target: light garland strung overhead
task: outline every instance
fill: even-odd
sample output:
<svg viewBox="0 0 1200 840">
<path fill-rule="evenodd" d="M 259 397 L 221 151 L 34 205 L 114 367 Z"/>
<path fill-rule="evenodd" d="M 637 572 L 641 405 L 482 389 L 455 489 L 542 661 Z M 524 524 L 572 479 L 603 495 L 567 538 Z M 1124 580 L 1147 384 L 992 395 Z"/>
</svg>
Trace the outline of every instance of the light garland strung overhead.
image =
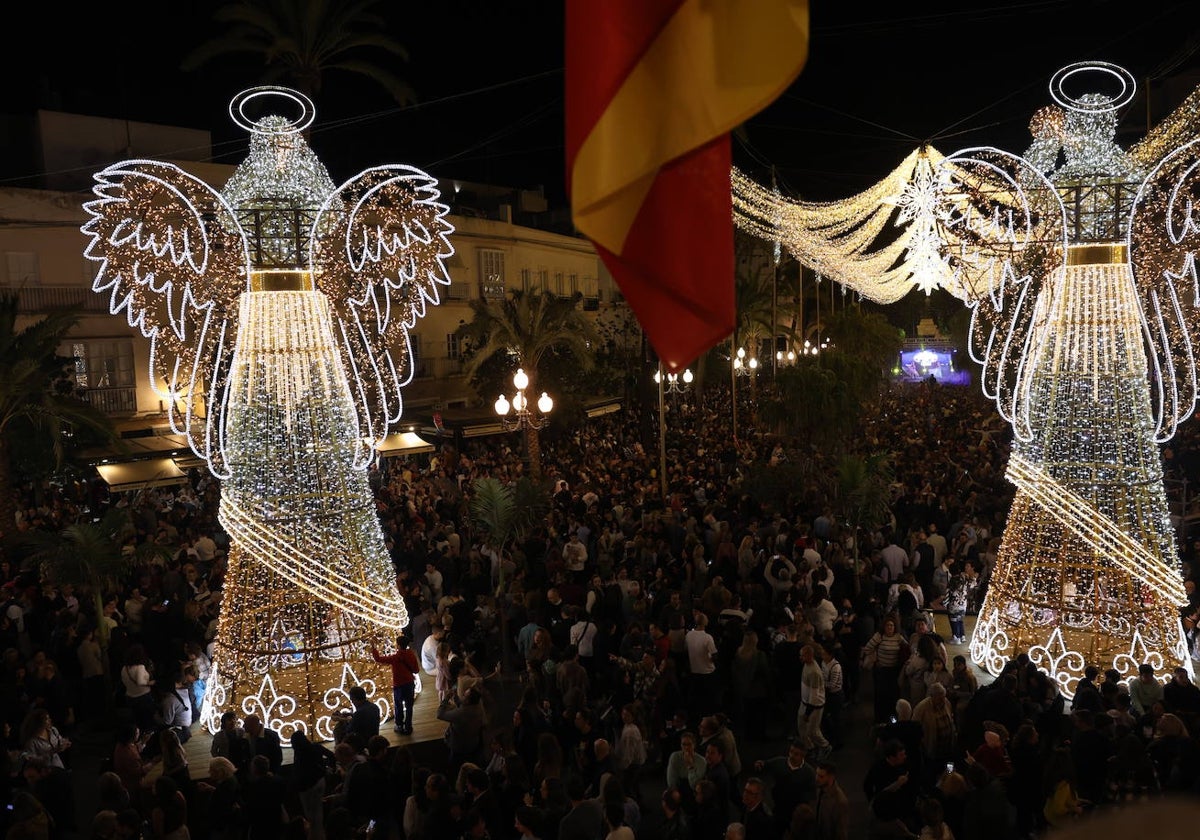
<svg viewBox="0 0 1200 840">
<path fill-rule="evenodd" d="M 895 303 L 915 288 L 928 293 L 940 288 L 965 301 L 977 300 L 997 281 L 998 255 L 990 253 L 986 244 L 992 231 L 1008 226 L 1029 227 L 1031 219 L 1009 218 L 1011 210 L 1008 196 L 978 187 L 997 182 L 988 170 L 996 165 L 956 155 L 947 158 L 929 145 L 915 150 L 883 180 L 857 195 L 841 201 L 813 203 L 786 199 L 776 190 L 763 187 L 735 168 L 732 173 L 734 220 L 738 227 L 760 238 L 780 243 L 802 264 L 879 304 Z M 1003 189 L 1020 191 L 1021 184 L 1010 184 Z"/>
<path fill-rule="evenodd" d="M 100 264 L 93 287 L 151 340 L 151 380 L 166 398 L 169 420 L 221 481 L 220 521 L 232 539 L 215 654 L 202 722 L 215 732 L 222 712 L 254 713 L 285 738 L 298 731 L 323 741 L 332 737 L 336 710 L 350 708 L 348 690 L 359 684 L 387 717 L 390 673 L 371 659 L 371 646 L 388 649 L 407 622 L 364 469 L 401 411 L 401 389 L 412 375 L 408 331 L 439 298 L 438 285 L 449 285 L 450 225 L 433 178 L 414 168 L 396 165 L 368 169 L 337 188 L 301 133 L 313 120 L 312 102 L 295 91 L 269 86 L 244 92 L 231 103 L 231 117 L 251 133 L 251 151 L 220 193 L 172 164 L 145 160 L 122 161 L 99 173 L 83 231 L 91 239 L 85 255 Z M 247 106 L 282 103 L 301 112 L 295 120 L 272 114 L 252 121 Z"/>
</svg>

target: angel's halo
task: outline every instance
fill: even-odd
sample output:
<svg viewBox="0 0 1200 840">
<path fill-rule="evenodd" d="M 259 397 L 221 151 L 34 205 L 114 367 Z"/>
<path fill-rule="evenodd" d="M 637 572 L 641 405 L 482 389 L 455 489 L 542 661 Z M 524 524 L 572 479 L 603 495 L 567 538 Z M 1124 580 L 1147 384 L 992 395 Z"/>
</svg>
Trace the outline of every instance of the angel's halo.
<svg viewBox="0 0 1200 840">
<path fill-rule="evenodd" d="M 301 132 L 308 128 L 315 119 L 315 107 L 311 99 L 302 93 L 290 88 L 279 86 L 258 86 L 243 91 L 235 96 L 230 102 L 229 111 L 231 118 L 235 124 L 253 134 L 277 135 Z M 272 128 L 266 127 L 250 118 L 245 112 L 246 104 L 264 97 L 277 97 L 299 108 L 299 115 L 290 121 Z"/>
<path fill-rule="evenodd" d="M 1081 61 L 1066 66 L 1056 71 L 1049 84 L 1049 91 L 1055 102 L 1068 110 L 1093 114 L 1105 113 L 1115 111 L 1132 101 L 1136 91 L 1136 81 L 1130 72 L 1124 68 L 1112 63 L 1099 61 Z M 1104 101 L 1088 101 L 1082 97 L 1073 97 L 1065 91 L 1064 84 L 1068 79 L 1080 73 L 1092 73 L 1106 75 L 1117 80 L 1120 85 L 1120 91 L 1114 96 L 1105 96 Z"/>
</svg>

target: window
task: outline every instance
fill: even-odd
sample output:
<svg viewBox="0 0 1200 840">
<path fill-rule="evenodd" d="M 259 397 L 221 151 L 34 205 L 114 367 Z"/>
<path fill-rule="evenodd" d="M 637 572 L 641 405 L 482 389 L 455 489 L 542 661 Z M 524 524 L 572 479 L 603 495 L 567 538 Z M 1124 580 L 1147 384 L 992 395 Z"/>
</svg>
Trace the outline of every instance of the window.
<svg viewBox="0 0 1200 840">
<path fill-rule="evenodd" d="M 414 379 L 428 376 L 429 372 L 423 358 L 422 339 L 420 335 L 412 335 L 409 342 L 410 352 L 410 364 Z"/>
<path fill-rule="evenodd" d="M 75 358 L 75 379 L 78 386 L 84 388 L 102 388 L 131 387 L 135 385 L 133 358 L 133 342 L 127 339 L 72 342 L 71 353 Z"/>
<path fill-rule="evenodd" d="M 555 273 L 555 282 L 554 291 L 557 296 L 561 297 L 566 296 L 564 273 L 560 271 Z"/>
<path fill-rule="evenodd" d="M 528 291 L 531 287 L 533 283 L 532 270 L 528 268 L 523 268 L 520 273 L 521 279 L 521 289 L 524 291 Z"/>
<path fill-rule="evenodd" d="M 549 286 L 549 272 L 543 268 L 538 270 L 537 277 L 537 284 L 540 290 L 548 292 L 550 291 Z"/>
<path fill-rule="evenodd" d="M 571 273 L 573 274 L 568 275 L 568 285 L 567 292 L 570 296 L 580 291 L 579 282 L 579 278 L 577 274 Z"/>
<path fill-rule="evenodd" d="M 465 282 L 451 277 L 451 282 L 449 286 L 443 287 L 445 289 L 440 292 L 442 299 L 448 301 L 458 301 L 465 300 L 468 296 L 468 290 L 469 282 Z"/>
<path fill-rule="evenodd" d="M 22 252 L 10 251 L 5 253 L 5 264 L 7 284 L 11 287 L 17 287 L 29 284 L 35 284 L 39 282 L 39 268 L 37 252 Z"/>
<path fill-rule="evenodd" d="M 461 358 L 461 340 L 457 332 L 447 333 L 446 340 L 446 354 L 448 359 L 457 360 Z"/>
<path fill-rule="evenodd" d="M 480 248 L 478 252 L 479 262 L 479 278 L 482 296 L 491 299 L 504 297 L 505 291 L 505 255 L 503 251 L 496 249 L 486 249 Z"/>
</svg>

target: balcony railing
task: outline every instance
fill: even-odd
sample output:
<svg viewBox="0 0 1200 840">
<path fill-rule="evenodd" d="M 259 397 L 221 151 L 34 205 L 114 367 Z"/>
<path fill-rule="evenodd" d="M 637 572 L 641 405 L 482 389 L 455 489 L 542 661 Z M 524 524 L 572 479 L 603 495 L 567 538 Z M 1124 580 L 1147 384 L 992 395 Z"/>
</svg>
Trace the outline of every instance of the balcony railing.
<svg viewBox="0 0 1200 840">
<path fill-rule="evenodd" d="M 94 388 L 85 390 L 84 396 L 93 407 L 105 414 L 111 415 L 136 413 L 137 409 L 136 388 L 132 386 L 124 387 Z"/>
<path fill-rule="evenodd" d="M 461 359 L 441 358 L 424 358 L 419 360 L 414 371 L 414 379 L 439 378 L 455 376 L 463 374 L 464 365 Z"/>
<path fill-rule="evenodd" d="M 38 314 L 59 309 L 80 309 L 91 312 L 108 312 L 108 303 L 107 296 L 93 292 L 89 287 L 81 286 L 30 286 L 14 290 L 18 296 L 18 311 L 23 314 Z"/>
</svg>

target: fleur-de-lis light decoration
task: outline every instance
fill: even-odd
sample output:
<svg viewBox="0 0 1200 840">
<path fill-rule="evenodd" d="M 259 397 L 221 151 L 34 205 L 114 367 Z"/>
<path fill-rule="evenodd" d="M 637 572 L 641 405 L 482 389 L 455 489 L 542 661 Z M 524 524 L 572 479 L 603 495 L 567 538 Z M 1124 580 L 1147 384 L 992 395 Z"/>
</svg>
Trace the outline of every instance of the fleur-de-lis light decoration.
<svg viewBox="0 0 1200 840">
<path fill-rule="evenodd" d="M 264 723 L 287 736 L 296 730 L 319 736 L 330 731 L 329 710 L 317 701 L 353 672 L 372 693 L 390 678 L 370 657 L 370 646 L 389 648 L 407 621 L 365 473 L 377 445 L 401 415 L 401 389 L 412 376 L 409 331 L 449 283 L 450 224 L 434 178 L 410 166 L 375 166 L 337 187 L 302 135 L 316 116 L 310 99 L 284 87 L 246 90 L 230 103 L 231 117 L 251 134 L 250 153 L 220 192 L 173 164 L 147 160 L 121 161 L 96 174 L 95 199 L 86 204 L 87 257 L 99 263 L 94 288 L 151 341 L 150 378 L 164 397 L 168 418 L 221 482 L 220 520 L 231 539 L 214 663 L 216 688 L 201 713 L 212 731 L 224 709 L 269 708 L 282 711 Z M 258 697 L 266 684 L 278 697 Z"/>
</svg>

